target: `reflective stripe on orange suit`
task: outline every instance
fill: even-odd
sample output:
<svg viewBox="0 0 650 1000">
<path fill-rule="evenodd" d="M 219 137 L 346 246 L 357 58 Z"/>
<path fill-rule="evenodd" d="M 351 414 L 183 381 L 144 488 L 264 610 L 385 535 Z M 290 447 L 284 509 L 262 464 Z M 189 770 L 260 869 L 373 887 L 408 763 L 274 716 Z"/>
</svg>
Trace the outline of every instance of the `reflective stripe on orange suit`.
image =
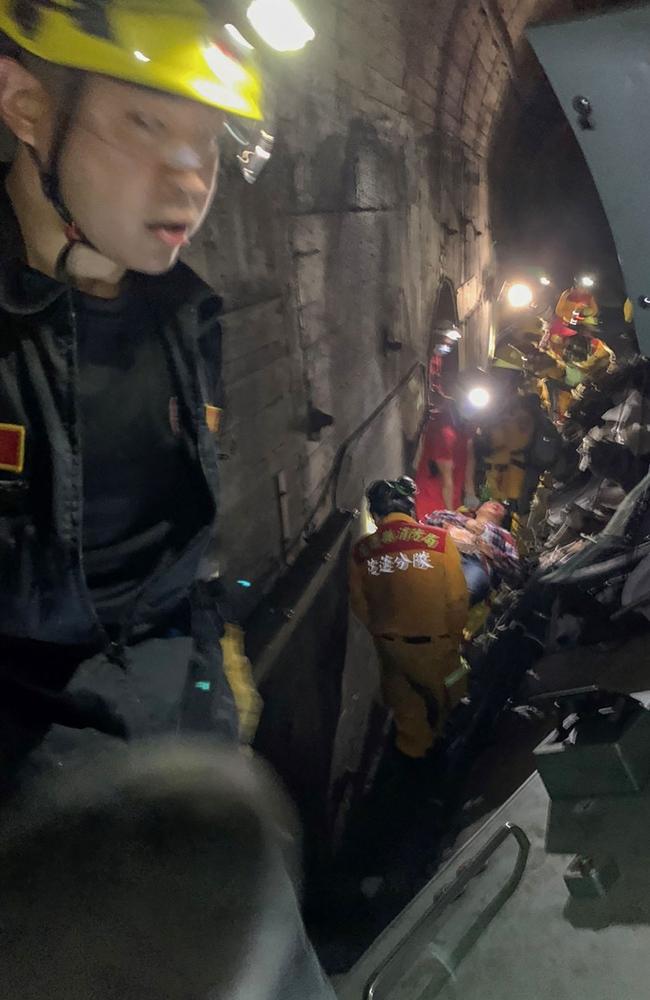
<svg viewBox="0 0 650 1000">
<path fill-rule="evenodd" d="M 381 520 L 377 533 L 363 538 L 353 547 L 350 570 L 350 589 L 352 610 L 374 636 L 382 667 L 382 687 L 385 700 L 394 713 L 397 732 L 397 748 L 408 756 L 421 757 L 431 748 L 450 708 L 464 693 L 463 683 L 447 686 L 457 677 L 460 664 L 458 648 L 468 611 L 468 594 L 458 551 L 446 531 L 426 526 L 403 514 L 391 514 Z M 409 637 L 431 637 L 431 643 L 409 644 L 402 640 Z"/>
</svg>

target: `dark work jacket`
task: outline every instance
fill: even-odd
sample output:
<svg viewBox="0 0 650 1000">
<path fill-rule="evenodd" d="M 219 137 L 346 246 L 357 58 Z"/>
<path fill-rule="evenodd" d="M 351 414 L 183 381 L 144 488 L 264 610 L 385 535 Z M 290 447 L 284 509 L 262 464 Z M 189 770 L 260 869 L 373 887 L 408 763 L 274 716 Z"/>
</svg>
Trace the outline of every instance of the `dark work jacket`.
<svg viewBox="0 0 650 1000">
<path fill-rule="evenodd" d="M 197 524 L 189 542 L 180 550 L 161 552 L 160 561 L 118 633 L 109 638 L 98 620 L 85 579 L 82 548 L 82 458 L 80 445 L 74 298 L 63 284 L 49 290 L 41 301 L 25 301 L 16 278 L 25 256 L 20 231 L 4 186 L 5 173 L 0 174 L 0 434 L 24 433 L 24 465 L 20 472 L 0 466 L 0 638 L 25 640 L 119 652 L 122 647 L 170 620 L 184 603 L 190 601 L 194 655 L 188 672 L 187 727 L 213 729 L 234 739 L 237 729 L 234 702 L 222 668 L 219 640 L 224 628 L 217 608 L 197 579 L 212 536 L 218 501 L 218 442 L 209 425 L 207 407 L 219 405 L 221 333 L 218 321 L 221 301 L 184 263 L 162 276 L 134 276 L 140 290 L 158 315 L 161 345 L 165 349 L 178 404 L 179 433 L 205 493 L 206 522 Z M 61 323 L 61 302 L 62 297 L 67 302 L 67 322 Z"/>
</svg>

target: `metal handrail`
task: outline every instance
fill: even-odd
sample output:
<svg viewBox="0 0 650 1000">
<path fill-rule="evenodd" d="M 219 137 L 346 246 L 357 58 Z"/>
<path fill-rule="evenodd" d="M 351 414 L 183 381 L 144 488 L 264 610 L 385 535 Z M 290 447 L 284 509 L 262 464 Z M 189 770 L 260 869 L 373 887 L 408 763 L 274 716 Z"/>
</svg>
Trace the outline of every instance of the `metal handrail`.
<svg viewBox="0 0 650 1000">
<path fill-rule="evenodd" d="M 410 382 L 418 371 L 425 377 L 426 369 L 422 361 L 415 361 L 405 374 L 384 398 L 381 402 L 348 436 L 339 446 L 332 465 L 324 480 L 319 494 L 296 537 L 288 543 L 287 550 L 291 551 L 298 545 L 329 496 L 334 509 L 338 508 L 338 493 L 339 479 L 345 459 L 351 447 L 365 432 L 390 404 Z"/>
<path fill-rule="evenodd" d="M 515 866 L 506 884 L 481 913 L 464 935 L 452 953 L 449 964 L 451 970 L 457 967 L 504 904 L 515 891 L 524 873 L 530 849 L 530 842 L 524 831 L 516 824 L 506 823 L 468 863 L 459 869 L 454 880 L 437 895 L 432 904 L 372 974 L 364 990 L 364 1000 L 379 1000 L 381 986 L 389 989 L 397 983 L 407 970 L 406 962 L 408 957 L 407 947 L 426 923 L 434 921 L 459 897 L 471 880 L 483 870 L 487 862 L 499 847 L 511 836 L 516 840 L 519 849 Z M 401 956 L 403 960 L 397 964 L 396 959 Z"/>
<path fill-rule="evenodd" d="M 338 493 L 339 479 L 344 461 L 352 445 L 356 443 L 390 404 L 412 380 L 415 374 L 419 372 L 424 379 L 426 375 L 426 369 L 421 361 L 416 361 L 381 402 L 346 439 L 339 448 L 332 469 L 332 479 L 331 484 L 333 507 L 338 508 Z"/>
</svg>

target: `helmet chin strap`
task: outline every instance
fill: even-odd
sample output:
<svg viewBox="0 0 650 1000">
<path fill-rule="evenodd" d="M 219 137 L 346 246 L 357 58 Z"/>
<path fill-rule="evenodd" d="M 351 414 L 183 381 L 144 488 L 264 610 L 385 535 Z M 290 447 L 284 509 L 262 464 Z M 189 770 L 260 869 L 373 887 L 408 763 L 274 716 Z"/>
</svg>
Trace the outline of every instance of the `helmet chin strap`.
<svg viewBox="0 0 650 1000">
<path fill-rule="evenodd" d="M 71 283 L 71 276 L 68 270 L 68 262 L 71 251 L 78 245 L 82 245 L 87 246 L 93 249 L 92 245 L 82 234 L 79 237 L 67 235 L 72 228 L 67 226 L 66 237 L 68 241 L 59 254 L 55 263 L 55 276 L 56 280 L 63 284 Z"/>
<path fill-rule="evenodd" d="M 64 224 L 66 243 L 58 255 L 55 265 L 55 278 L 63 284 L 67 284 L 71 281 L 67 266 L 70 253 L 76 245 L 82 245 L 94 250 L 98 249 L 87 238 L 75 222 L 62 196 L 60 185 L 59 169 L 62 155 L 74 117 L 81 99 L 86 78 L 83 73 L 73 71 L 61 99 L 48 162 L 43 162 L 34 147 L 30 145 L 26 147 L 37 169 L 44 195 L 54 208 Z"/>
</svg>

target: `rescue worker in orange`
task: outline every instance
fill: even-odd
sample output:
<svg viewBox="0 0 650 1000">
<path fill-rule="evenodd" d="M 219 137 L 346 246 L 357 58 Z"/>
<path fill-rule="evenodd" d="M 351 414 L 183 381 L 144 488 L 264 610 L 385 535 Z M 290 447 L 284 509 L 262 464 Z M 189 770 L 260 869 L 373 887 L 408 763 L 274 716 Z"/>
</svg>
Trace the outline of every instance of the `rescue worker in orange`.
<svg viewBox="0 0 650 1000">
<path fill-rule="evenodd" d="M 574 287 L 562 293 L 555 310 L 555 316 L 550 326 L 548 337 L 543 340 L 541 346 L 552 359 L 564 368 L 563 381 L 565 388 L 553 393 L 553 406 L 557 419 L 564 420 L 568 408 L 573 398 L 572 390 L 584 381 L 596 379 L 607 371 L 615 362 L 614 352 L 596 335 L 599 319 L 599 306 L 593 295 L 581 288 Z"/>
<path fill-rule="evenodd" d="M 448 713 L 466 693 L 466 676 L 459 657 L 459 644 L 468 613 L 469 598 L 458 550 L 445 530 L 420 524 L 414 517 L 416 485 L 411 478 L 403 477 L 396 481 L 377 481 L 368 488 L 367 495 L 370 513 L 377 526 L 377 532 L 363 537 L 354 547 L 351 560 L 350 587 L 352 609 L 374 638 L 382 669 L 382 690 L 385 702 L 394 712 L 397 750 L 408 758 L 419 759 L 426 757 L 442 730 Z"/>
<path fill-rule="evenodd" d="M 517 505 L 521 498 L 526 477 L 526 453 L 532 442 L 535 431 L 535 420 L 530 407 L 522 396 L 516 395 L 507 400 L 505 407 L 496 420 L 483 431 L 486 445 L 485 469 L 486 473 L 486 485 L 490 498 Z"/>
</svg>

